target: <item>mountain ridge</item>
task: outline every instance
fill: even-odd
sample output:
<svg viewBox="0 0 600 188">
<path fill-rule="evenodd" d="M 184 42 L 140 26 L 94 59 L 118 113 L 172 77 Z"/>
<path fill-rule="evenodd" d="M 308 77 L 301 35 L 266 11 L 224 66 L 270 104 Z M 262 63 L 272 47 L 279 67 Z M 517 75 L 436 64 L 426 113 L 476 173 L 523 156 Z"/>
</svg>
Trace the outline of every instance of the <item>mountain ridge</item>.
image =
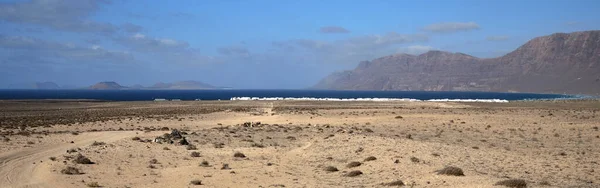
<svg viewBox="0 0 600 188">
<path fill-rule="evenodd" d="M 396 90 L 453 91 L 482 91 L 505 92 L 563 93 L 576 94 L 589 94 L 598 95 L 600 91 L 600 30 L 567 33 L 556 33 L 551 35 L 534 38 L 513 51 L 497 58 L 479 58 L 462 53 L 455 53 L 433 50 L 419 55 L 401 54 L 394 54 L 362 62 L 353 70 L 334 73 L 324 78 L 312 88 L 315 89 L 358 90 Z"/>
</svg>

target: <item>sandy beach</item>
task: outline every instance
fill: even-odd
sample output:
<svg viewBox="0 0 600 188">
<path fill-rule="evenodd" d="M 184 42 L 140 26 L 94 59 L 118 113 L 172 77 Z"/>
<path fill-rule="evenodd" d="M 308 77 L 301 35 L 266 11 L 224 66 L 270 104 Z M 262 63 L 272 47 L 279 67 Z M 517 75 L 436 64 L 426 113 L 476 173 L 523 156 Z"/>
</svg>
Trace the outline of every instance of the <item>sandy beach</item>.
<svg viewBox="0 0 600 188">
<path fill-rule="evenodd" d="M 0 101 L 0 187 L 302 187 L 387 187 L 392 186 L 423 187 L 559 187 L 600 187 L 599 161 L 600 157 L 600 100 L 527 101 L 504 103 L 416 102 L 242 101 L 192 101 L 136 102 L 70 101 L 38 100 L 34 101 Z"/>
</svg>

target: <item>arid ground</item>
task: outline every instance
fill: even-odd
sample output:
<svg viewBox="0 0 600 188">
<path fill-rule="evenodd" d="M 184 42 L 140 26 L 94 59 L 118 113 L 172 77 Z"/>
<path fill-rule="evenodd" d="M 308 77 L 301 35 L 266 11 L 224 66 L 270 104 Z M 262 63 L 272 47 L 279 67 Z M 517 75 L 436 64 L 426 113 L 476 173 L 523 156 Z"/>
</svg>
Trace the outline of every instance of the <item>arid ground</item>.
<svg viewBox="0 0 600 188">
<path fill-rule="evenodd" d="M 0 187 L 260 187 L 387 187 L 391 186 L 428 187 L 600 187 L 600 149 L 600 100 L 538 101 L 502 103 L 402 102 L 321 102 L 283 101 L 201 101 L 145 102 L 49 101 L 0 101 Z"/>
</svg>

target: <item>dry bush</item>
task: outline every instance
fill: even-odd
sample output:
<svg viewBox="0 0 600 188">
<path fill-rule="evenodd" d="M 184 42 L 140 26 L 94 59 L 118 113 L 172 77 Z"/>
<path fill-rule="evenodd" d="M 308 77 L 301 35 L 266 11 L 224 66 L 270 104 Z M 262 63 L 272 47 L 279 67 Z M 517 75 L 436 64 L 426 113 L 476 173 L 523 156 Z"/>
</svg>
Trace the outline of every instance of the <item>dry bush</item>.
<svg viewBox="0 0 600 188">
<path fill-rule="evenodd" d="M 252 146 L 253 147 L 262 148 L 266 147 L 262 144 L 256 143 L 252 143 L 251 147 Z"/>
<path fill-rule="evenodd" d="M 224 145 L 226 144 L 222 143 L 213 143 L 214 148 L 224 148 Z"/>
<path fill-rule="evenodd" d="M 391 182 L 387 183 L 383 183 L 382 185 L 387 186 L 403 186 L 405 185 L 403 181 L 399 180 L 398 180 Z"/>
<path fill-rule="evenodd" d="M 198 148 L 194 145 L 190 144 L 191 145 L 187 145 L 186 148 L 188 150 L 195 150 Z"/>
<path fill-rule="evenodd" d="M 193 152 L 191 152 L 190 156 L 193 157 L 200 157 L 201 156 L 199 152 L 195 151 Z"/>
<path fill-rule="evenodd" d="M 199 166 L 204 167 L 209 167 L 210 166 L 209 162 L 208 162 L 205 160 L 201 162 Z"/>
<path fill-rule="evenodd" d="M 100 142 L 94 141 L 91 146 L 96 146 L 105 145 L 105 142 Z"/>
<path fill-rule="evenodd" d="M 137 137 L 133 137 L 132 139 L 133 141 L 137 141 L 141 140 L 141 138 L 136 136 Z"/>
<path fill-rule="evenodd" d="M 353 171 L 351 171 L 344 175 L 344 176 L 349 177 L 355 177 L 363 174 L 361 171 L 357 170 Z"/>
<path fill-rule="evenodd" d="M 371 133 L 375 132 L 372 130 L 373 129 L 367 128 L 363 130 L 366 132 Z"/>
<path fill-rule="evenodd" d="M 163 150 L 170 150 L 170 148 L 166 147 L 164 147 Z"/>
<path fill-rule="evenodd" d="M 354 161 L 349 163 L 345 166 L 348 168 L 351 168 L 360 166 L 363 164 L 360 162 Z"/>
<path fill-rule="evenodd" d="M 224 163 L 222 166 L 221 170 L 227 170 L 231 169 L 227 163 Z"/>
<path fill-rule="evenodd" d="M 88 188 L 89 187 L 101 187 L 98 182 L 91 182 L 86 184 Z"/>
<path fill-rule="evenodd" d="M 52 161 L 56 161 L 57 158 L 53 156 L 48 158 Z"/>
<path fill-rule="evenodd" d="M 366 161 L 364 162 L 371 161 L 377 160 L 377 158 L 373 156 L 371 156 L 367 157 L 364 161 Z"/>
<path fill-rule="evenodd" d="M 415 157 L 411 157 L 410 160 L 415 163 L 419 163 L 420 161 L 421 160 Z"/>
<path fill-rule="evenodd" d="M 460 168 L 452 166 L 449 166 L 442 169 L 436 171 L 437 174 L 440 175 L 457 176 L 465 176 L 463 170 Z"/>
<path fill-rule="evenodd" d="M 72 167 L 66 167 L 66 168 L 61 170 L 60 172 L 63 174 L 72 175 L 76 175 L 83 174 L 78 168 Z"/>
<path fill-rule="evenodd" d="M 200 180 L 193 180 L 189 183 L 192 185 L 202 185 L 202 181 Z"/>
<path fill-rule="evenodd" d="M 234 153 L 234 157 L 239 158 L 245 158 L 246 157 L 243 153 L 239 152 L 235 152 L 237 153 Z"/>
<path fill-rule="evenodd" d="M 158 164 L 158 160 L 156 159 L 152 159 L 148 162 L 151 164 Z"/>
<path fill-rule="evenodd" d="M 325 171 L 330 172 L 335 172 L 339 171 L 336 167 L 332 166 L 328 166 L 324 168 Z"/>
<path fill-rule="evenodd" d="M 525 180 L 519 179 L 508 179 L 510 180 L 506 180 L 500 181 L 494 184 L 494 185 L 510 187 L 515 188 L 526 188 L 527 186 L 527 184 Z"/>
<path fill-rule="evenodd" d="M 74 161 L 75 163 L 80 164 L 94 164 L 94 162 L 93 162 L 88 158 L 82 155 L 83 154 L 79 154 L 75 157 Z"/>
</svg>

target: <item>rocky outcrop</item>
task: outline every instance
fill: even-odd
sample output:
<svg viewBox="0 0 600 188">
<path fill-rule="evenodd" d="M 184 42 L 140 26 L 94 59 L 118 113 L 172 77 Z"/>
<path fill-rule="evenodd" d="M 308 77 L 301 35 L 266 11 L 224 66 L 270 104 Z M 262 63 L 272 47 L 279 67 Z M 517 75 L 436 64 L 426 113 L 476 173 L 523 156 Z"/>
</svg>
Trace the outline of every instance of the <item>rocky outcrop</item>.
<svg viewBox="0 0 600 188">
<path fill-rule="evenodd" d="M 571 33 L 559 33 L 533 39 L 514 51 L 497 58 L 482 59 L 460 53 L 453 53 L 438 51 L 432 51 L 419 55 L 397 54 L 380 58 L 370 61 L 361 62 L 354 70 L 335 73 L 321 80 L 314 88 L 319 89 L 354 90 L 376 90 L 469 91 L 523 92 L 587 94 L 597 95 L 600 91 L 600 31 L 587 31 Z"/>
</svg>

